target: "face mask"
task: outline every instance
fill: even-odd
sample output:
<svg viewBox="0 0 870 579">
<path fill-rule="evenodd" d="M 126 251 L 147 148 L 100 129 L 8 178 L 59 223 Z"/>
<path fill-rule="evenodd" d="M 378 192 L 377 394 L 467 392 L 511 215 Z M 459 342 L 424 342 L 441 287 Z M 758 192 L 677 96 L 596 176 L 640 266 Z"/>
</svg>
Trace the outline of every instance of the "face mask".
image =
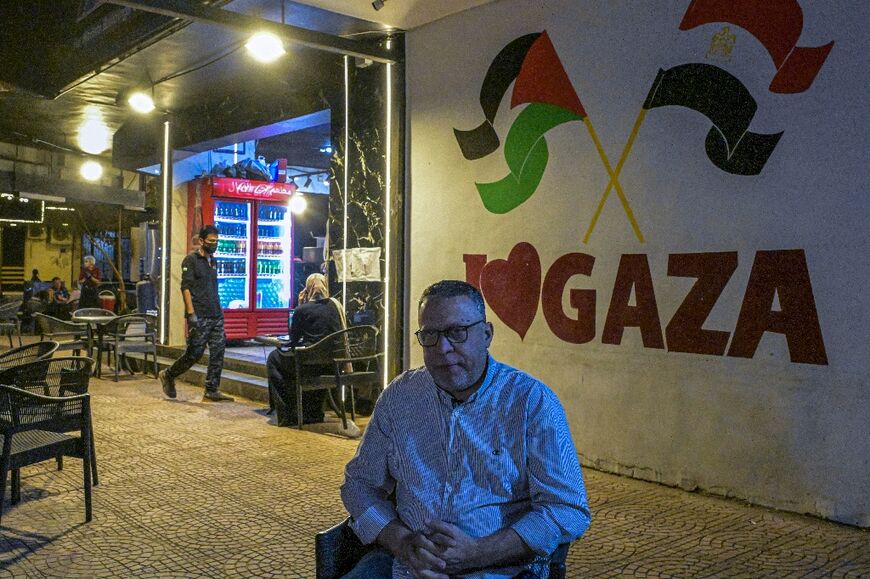
<svg viewBox="0 0 870 579">
<path fill-rule="evenodd" d="M 217 244 L 215 242 L 214 244 L 208 243 L 203 243 L 202 245 L 203 249 L 206 253 L 211 254 L 215 253 L 215 252 L 217 248 Z"/>
</svg>

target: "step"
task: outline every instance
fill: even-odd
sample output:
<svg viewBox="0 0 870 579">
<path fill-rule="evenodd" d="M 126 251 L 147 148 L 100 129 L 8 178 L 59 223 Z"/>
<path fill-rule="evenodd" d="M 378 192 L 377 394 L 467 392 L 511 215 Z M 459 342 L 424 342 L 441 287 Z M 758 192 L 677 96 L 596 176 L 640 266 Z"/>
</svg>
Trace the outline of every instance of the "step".
<svg viewBox="0 0 870 579">
<path fill-rule="evenodd" d="M 251 400 L 268 404 L 268 383 L 265 377 L 265 367 L 262 377 L 230 369 L 225 364 L 221 377 L 220 389 L 224 392 Z M 196 385 L 204 386 L 208 364 L 197 363 L 186 372 L 180 376 L 177 380 Z M 174 363 L 175 358 L 157 355 L 158 370 L 167 368 Z M 140 353 L 130 353 L 126 355 L 136 360 L 141 366 L 144 356 Z M 103 378 L 112 380 L 113 371 L 103 368 Z M 149 355 L 148 368 L 151 369 L 151 360 Z"/>
<path fill-rule="evenodd" d="M 260 360 L 265 358 L 263 350 L 261 349 L 257 353 L 256 360 L 239 358 L 237 353 L 225 355 L 223 367 L 225 371 L 231 371 L 235 372 L 263 378 L 267 377 L 265 362 Z M 184 352 L 186 348 L 179 346 L 169 346 L 157 345 L 158 355 L 174 360 L 180 357 Z M 205 353 L 198 362 L 207 367 L 209 359 L 208 353 Z M 265 350 L 266 355 L 274 349 L 267 346 Z M 261 346 L 252 346 L 252 348 L 262 348 Z"/>
</svg>

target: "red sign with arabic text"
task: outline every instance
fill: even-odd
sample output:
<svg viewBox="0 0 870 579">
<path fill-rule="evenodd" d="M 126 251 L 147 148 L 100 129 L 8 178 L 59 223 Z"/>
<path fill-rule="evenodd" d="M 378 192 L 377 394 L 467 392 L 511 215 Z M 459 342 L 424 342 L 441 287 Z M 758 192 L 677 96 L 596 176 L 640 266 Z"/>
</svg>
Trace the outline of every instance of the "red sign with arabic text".
<svg viewBox="0 0 870 579">
<path fill-rule="evenodd" d="M 213 178 L 213 195 L 227 197 L 253 199 L 265 199 L 285 201 L 296 191 L 297 187 L 294 183 L 268 182 L 229 178 Z"/>
</svg>

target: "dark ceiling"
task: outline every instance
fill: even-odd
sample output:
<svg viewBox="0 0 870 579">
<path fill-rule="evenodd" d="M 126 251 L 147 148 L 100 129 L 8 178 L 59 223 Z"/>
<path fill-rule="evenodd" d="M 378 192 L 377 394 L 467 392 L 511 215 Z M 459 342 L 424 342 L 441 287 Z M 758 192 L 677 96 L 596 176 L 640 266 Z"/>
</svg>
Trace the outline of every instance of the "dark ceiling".
<svg viewBox="0 0 870 579">
<path fill-rule="evenodd" d="M 336 50 L 328 51 L 286 42 L 288 53 L 277 62 L 266 66 L 248 58 L 242 45 L 252 31 L 249 26 L 234 27 L 205 21 L 177 18 L 95 0 L 29 0 L 25 2 L 3 0 L 0 9 L 0 141 L 77 151 L 76 135 L 89 107 L 96 107 L 114 135 L 116 151 L 103 152 L 103 157 L 114 156 L 116 167 L 137 168 L 153 162 L 160 117 L 153 113 L 149 121 L 138 118 L 125 107 L 115 104 L 119 93 L 135 85 L 152 84 L 157 108 L 172 113 L 174 146 L 182 148 L 265 124 L 312 113 L 327 107 L 341 92 L 343 58 Z M 166 5 L 183 11 L 197 6 L 209 6 L 234 13 L 237 18 L 254 17 L 324 33 L 364 48 L 380 46 L 390 33 L 383 25 L 362 21 L 293 2 L 278 0 L 247 0 L 199 2 L 195 0 L 142 0 L 142 4 Z M 322 129 L 308 131 L 314 135 L 294 137 L 296 143 L 322 140 Z M 272 138 L 270 145 L 282 146 Z"/>
</svg>

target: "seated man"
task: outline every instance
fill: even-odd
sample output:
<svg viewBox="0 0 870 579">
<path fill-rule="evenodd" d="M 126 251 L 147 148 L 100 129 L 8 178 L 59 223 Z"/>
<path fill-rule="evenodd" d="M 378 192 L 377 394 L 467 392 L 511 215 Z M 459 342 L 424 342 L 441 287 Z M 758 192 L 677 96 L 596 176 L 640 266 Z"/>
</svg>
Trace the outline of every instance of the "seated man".
<svg viewBox="0 0 870 579">
<path fill-rule="evenodd" d="M 393 555 L 392 577 L 428 577 L 445 579 L 458 575 L 477 578 L 547 577 L 549 556 L 559 544 L 576 540 L 588 528 L 590 517 L 580 466 L 561 404 L 550 388 L 527 374 L 493 359 L 488 352 L 494 329 L 485 317 L 485 304 L 479 290 L 463 281 L 440 281 L 425 290 L 418 305 L 418 340 L 423 349 L 425 367 L 411 370 L 397 377 L 380 397 L 356 454 L 346 467 L 341 493 L 353 529 L 365 545 L 376 542 Z M 347 577 L 374 576 L 365 559 Z"/>
<path fill-rule="evenodd" d="M 54 277 L 49 288 L 49 303 L 45 313 L 61 319 L 69 319 L 69 305 L 70 295 L 63 282 L 59 277 Z"/>
</svg>

